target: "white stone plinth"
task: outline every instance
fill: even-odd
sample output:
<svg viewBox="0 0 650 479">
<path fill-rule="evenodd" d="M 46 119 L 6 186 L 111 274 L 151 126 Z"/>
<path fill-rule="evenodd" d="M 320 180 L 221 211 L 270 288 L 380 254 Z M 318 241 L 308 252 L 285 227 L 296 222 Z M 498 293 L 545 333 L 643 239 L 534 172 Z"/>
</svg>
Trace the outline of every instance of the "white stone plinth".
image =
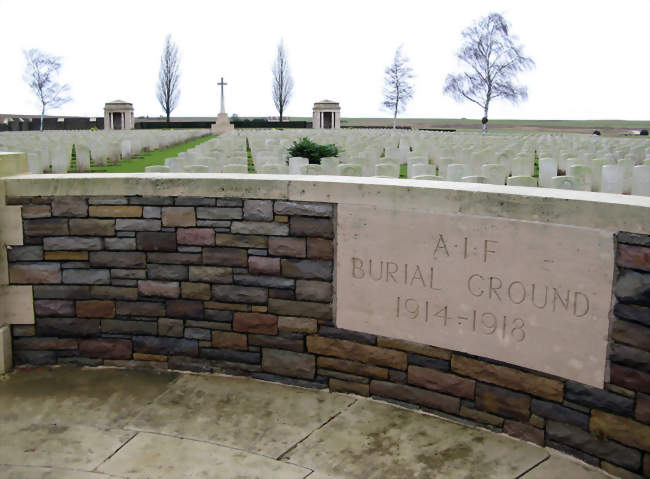
<svg viewBox="0 0 650 479">
<path fill-rule="evenodd" d="M 219 134 L 227 132 L 234 130 L 234 126 L 230 122 L 227 113 L 218 113 L 217 119 L 215 123 L 211 125 L 211 134 Z"/>
</svg>

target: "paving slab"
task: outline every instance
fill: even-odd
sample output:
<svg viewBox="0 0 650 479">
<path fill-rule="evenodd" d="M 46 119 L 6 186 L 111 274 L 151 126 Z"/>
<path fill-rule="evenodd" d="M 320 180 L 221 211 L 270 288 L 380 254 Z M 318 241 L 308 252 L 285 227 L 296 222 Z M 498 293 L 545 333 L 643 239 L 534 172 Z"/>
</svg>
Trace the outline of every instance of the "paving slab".
<svg viewBox="0 0 650 479">
<path fill-rule="evenodd" d="M 353 398 L 340 394 L 305 389 L 264 382 L 248 378 L 186 375 L 171 385 L 166 393 L 160 396 L 152 406 L 146 408 L 125 427 L 132 430 L 153 432 L 212 442 L 276 458 L 321 425 L 354 402 Z"/>
<path fill-rule="evenodd" d="M 135 434 L 129 431 L 110 429 L 101 429 L 89 426 L 71 426 L 52 424 L 28 424 L 9 423 L 1 425 L 3 442 L 0 448 L 0 464 L 9 465 L 38 466 L 49 466 L 74 469 L 93 470 Z"/>
<path fill-rule="evenodd" d="M 571 458 L 553 455 L 548 459 L 532 470 L 521 477 L 521 479 L 544 479 L 555 478 L 578 479 L 612 479 L 612 476 L 592 467 L 577 462 Z"/>
<path fill-rule="evenodd" d="M 122 426 L 132 417 L 164 391 L 178 375 L 172 373 L 98 368 L 59 367 L 44 367 L 40 368 L 18 369 L 0 381 L 0 423 L 28 420 L 32 423 L 53 424 L 87 424 L 95 426 L 116 428 Z"/>
<path fill-rule="evenodd" d="M 463 479 L 470 478 L 494 479 L 516 478 L 548 457 L 548 453 L 544 448 L 489 432 L 451 423 L 433 416 L 423 414 L 372 401 L 359 401 L 298 445 L 283 457 L 293 463 L 324 473 L 347 478 L 369 479 L 390 477 Z"/>
<path fill-rule="evenodd" d="M 118 476 L 108 475 L 101 473 L 96 473 L 85 471 L 80 471 L 68 469 L 45 467 L 13 466 L 0 466 L 0 477 L 7 479 L 122 479 L 126 476 Z"/>
<path fill-rule="evenodd" d="M 100 467 L 98 471 L 134 479 L 196 477 L 227 479 L 251 478 L 270 479 L 304 479 L 311 470 L 262 456 L 231 448 L 198 441 L 146 433 L 140 433 Z"/>
</svg>

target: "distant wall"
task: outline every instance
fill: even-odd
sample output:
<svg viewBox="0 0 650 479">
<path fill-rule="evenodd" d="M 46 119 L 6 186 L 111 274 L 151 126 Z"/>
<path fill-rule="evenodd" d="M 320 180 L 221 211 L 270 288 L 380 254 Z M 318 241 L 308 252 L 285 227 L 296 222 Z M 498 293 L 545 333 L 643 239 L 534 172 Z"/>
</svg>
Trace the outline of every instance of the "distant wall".
<svg viewBox="0 0 650 479">
<path fill-rule="evenodd" d="M 47 117 L 43 119 L 43 130 L 89 130 L 92 128 L 103 129 L 104 125 L 104 117 L 97 117 L 95 121 L 91 121 L 89 117 L 65 117 L 61 122 L 58 118 L 52 117 Z M 35 118 L 13 118 L 9 121 L 5 123 L 0 123 L 0 131 L 40 131 L 40 117 Z"/>
</svg>

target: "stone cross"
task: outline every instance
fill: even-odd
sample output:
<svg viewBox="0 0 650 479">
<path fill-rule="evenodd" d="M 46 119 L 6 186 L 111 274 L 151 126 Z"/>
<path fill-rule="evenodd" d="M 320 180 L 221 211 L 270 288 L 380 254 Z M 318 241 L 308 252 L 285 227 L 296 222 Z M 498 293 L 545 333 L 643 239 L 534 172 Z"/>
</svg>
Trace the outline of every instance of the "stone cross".
<svg viewBox="0 0 650 479">
<path fill-rule="evenodd" d="M 224 91 L 223 87 L 228 84 L 223 82 L 225 81 L 224 80 L 222 76 L 221 79 L 221 80 L 218 84 L 220 87 L 221 85 L 221 104 L 220 113 L 225 113 L 224 98 Z"/>
</svg>

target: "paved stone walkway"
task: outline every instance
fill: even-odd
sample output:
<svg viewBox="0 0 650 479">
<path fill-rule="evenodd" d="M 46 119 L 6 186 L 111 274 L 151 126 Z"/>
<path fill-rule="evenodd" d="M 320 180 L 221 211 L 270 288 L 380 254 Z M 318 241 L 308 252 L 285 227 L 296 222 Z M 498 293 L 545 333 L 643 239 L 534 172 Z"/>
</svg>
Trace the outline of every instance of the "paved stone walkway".
<svg viewBox="0 0 650 479">
<path fill-rule="evenodd" d="M 0 478 L 22 479 L 179 478 L 386 479 L 390 478 L 527 479 L 603 479 L 610 476 L 538 446 L 388 404 L 354 396 L 292 387 L 245 378 L 113 369 L 60 367 L 20 369 L 0 378 Z"/>
</svg>

